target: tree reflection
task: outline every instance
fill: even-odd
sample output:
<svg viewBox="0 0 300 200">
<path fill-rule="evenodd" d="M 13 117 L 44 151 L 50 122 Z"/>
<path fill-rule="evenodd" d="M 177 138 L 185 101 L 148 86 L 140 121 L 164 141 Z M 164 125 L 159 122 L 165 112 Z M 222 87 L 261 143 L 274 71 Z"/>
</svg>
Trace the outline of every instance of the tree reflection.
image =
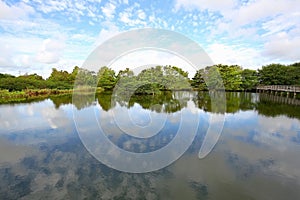
<svg viewBox="0 0 300 200">
<path fill-rule="evenodd" d="M 235 113 L 241 110 L 248 110 L 253 109 L 255 108 L 255 104 L 254 99 L 251 94 L 252 93 L 238 92 L 225 92 L 227 93 L 222 92 L 214 91 L 216 92 L 199 91 L 197 97 L 198 98 L 194 98 L 194 102 L 198 107 L 199 108 L 207 112 L 220 113 Z M 226 96 L 226 101 L 225 103 L 224 98 L 220 98 L 225 94 Z M 214 108 L 212 108 L 212 98 L 215 102 L 214 103 Z M 226 108 L 225 110 L 225 106 L 226 104 Z"/>
<path fill-rule="evenodd" d="M 289 105 L 291 101 L 295 101 L 298 99 L 291 99 L 284 97 L 276 96 L 268 94 L 261 94 L 242 92 L 228 92 L 224 93 L 215 91 L 216 92 L 201 91 L 197 92 L 183 91 L 165 91 L 158 94 L 150 95 L 138 95 L 126 96 L 122 95 L 114 96 L 112 92 L 104 92 L 97 94 L 82 94 L 53 96 L 50 97 L 56 109 L 63 105 L 73 104 L 78 110 L 95 105 L 96 101 L 104 111 L 108 111 L 113 108 L 117 104 L 123 107 L 132 108 L 136 103 L 144 109 L 150 110 L 159 113 L 173 113 L 181 110 L 187 106 L 187 102 L 192 99 L 196 106 L 200 109 L 206 112 L 217 113 L 235 113 L 240 111 L 255 110 L 260 114 L 273 117 L 280 115 L 284 115 L 300 119 L 300 106 L 294 105 Z M 223 101 L 222 94 L 226 96 L 226 102 Z M 277 101 L 282 99 L 285 101 Z"/>
<path fill-rule="evenodd" d="M 292 117 L 300 119 L 300 107 L 296 105 L 291 105 L 298 99 L 294 99 L 266 94 L 262 93 L 258 94 L 257 93 L 237 92 L 226 92 L 226 113 L 235 113 L 241 111 L 253 110 L 257 110 L 259 114 L 274 117 L 280 115 L 285 115 L 289 117 Z M 215 95 L 219 95 L 218 92 L 210 93 L 206 91 L 199 91 L 197 96 L 193 99 L 194 103 L 198 106 L 198 108 L 203 110 L 207 112 L 218 113 L 223 113 L 217 108 L 225 102 L 219 102 L 215 103 L 216 107 L 213 111 L 212 107 L 211 96 L 217 99 Z"/>
<path fill-rule="evenodd" d="M 80 110 L 84 108 L 89 107 L 95 104 L 95 95 L 92 93 L 84 93 L 82 94 L 77 94 L 71 95 L 73 94 L 62 95 L 56 96 L 52 96 L 49 98 L 53 103 L 54 104 L 56 109 L 63 105 L 72 104 L 76 107 L 76 109 Z"/>
<path fill-rule="evenodd" d="M 104 93 L 100 93 L 96 95 L 98 102 L 102 109 L 106 111 L 110 110 L 112 107 L 111 99 L 112 97 L 112 93 L 110 92 L 102 92 Z"/>
<path fill-rule="evenodd" d="M 259 94 L 259 100 L 257 104 L 256 105 L 256 109 L 258 113 L 263 115 L 273 117 L 281 115 L 285 115 L 292 118 L 296 118 L 300 119 L 300 106 L 288 104 L 291 103 L 293 99 L 291 99 L 284 97 L 280 97 L 276 98 L 276 96 L 267 94 L 261 94 L 263 93 Z M 286 103 L 280 100 L 284 100 L 285 99 Z M 279 101 L 276 100 L 280 99 L 279 100 Z"/>
<path fill-rule="evenodd" d="M 133 95 L 129 97 L 130 96 L 122 95 L 117 95 L 113 96 L 113 101 L 114 103 L 118 103 L 120 106 L 124 106 L 128 108 L 133 107 L 136 103 L 140 105 L 143 109 L 146 109 L 160 113 L 162 112 L 167 113 L 173 113 L 178 111 L 187 106 L 187 102 L 189 98 L 184 97 L 183 93 L 185 92 L 183 91 L 177 92 L 165 91 L 158 94 L 150 95 Z"/>
</svg>

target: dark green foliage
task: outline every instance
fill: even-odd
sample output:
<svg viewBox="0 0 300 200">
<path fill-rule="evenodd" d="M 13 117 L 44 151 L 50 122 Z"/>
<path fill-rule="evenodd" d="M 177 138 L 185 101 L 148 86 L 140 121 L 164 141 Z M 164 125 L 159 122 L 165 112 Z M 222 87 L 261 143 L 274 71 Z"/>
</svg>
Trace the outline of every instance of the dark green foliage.
<svg viewBox="0 0 300 200">
<path fill-rule="evenodd" d="M 51 88 L 62 89 L 69 89 L 73 88 L 73 84 L 74 84 L 75 77 L 70 74 L 66 71 L 61 70 L 59 71 L 55 68 L 53 68 L 50 77 L 46 80 L 47 84 L 47 87 L 53 89 Z"/>
<path fill-rule="evenodd" d="M 286 75 L 287 70 L 288 70 L 286 66 L 281 64 L 269 64 L 271 65 L 263 66 L 261 70 L 258 70 L 259 74 L 260 82 L 260 84 L 265 85 L 290 85 L 288 78 Z"/>
<path fill-rule="evenodd" d="M 206 67 L 205 69 L 201 69 L 197 71 L 193 79 L 192 84 L 193 86 L 198 88 L 200 90 L 218 90 L 222 89 L 231 90 L 240 90 L 241 88 L 240 86 L 242 82 L 242 77 L 241 75 L 242 69 L 240 66 L 234 65 L 224 65 L 218 64 L 220 65 L 215 65 Z"/>
<path fill-rule="evenodd" d="M 273 64 L 263 66 L 261 70 L 258 70 L 259 76 L 260 84 L 265 85 L 300 85 L 300 63 L 295 63 L 291 65 Z"/>
<path fill-rule="evenodd" d="M 177 67 L 167 66 L 158 66 L 142 70 L 138 75 L 134 75 L 134 73 L 130 70 L 128 68 L 119 72 L 117 76 L 117 81 L 111 77 L 114 73 L 110 72 L 111 75 L 104 75 L 100 76 L 101 84 L 97 84 L 102 87 L 105 85 L 109 85 L 110 86 L 103 89 L 115 89 L 116 92 L 123 95 L 128 94 L 128 95 L 133 94 L 157 94 L 162 92 L 160 91 L 173 90 L 187 90 L 191 89 L 190 83 L 188 77 L 187 78 L 188 73 L 182 70 Z M 111 70 L 106 68 L 106 71 Z"/>
<path fill-rule="evenodd" d="M 204 71 L 204 69 L 199 69 L 201 70 L 197 70 L 194 76 L 191 81 L 191 83 L 192 87 L 197 88 L 200 90 L 204 90 L 207 89 L 206 86 L 205 81 L 203 77 Z"/>
<path fill-rule="evenodd" d="M 14 78 L 15 76 L 8 74 L 4 74 L 0 73 L 0 79 L 3 78 Z"/>
<path fill-rule="evenodd" d="M 10 91 L 20 91 L 26 89 L 36 89 L 34 88 L 41 89 L 46 88 L 46 84 L 44 80 L 39 76 L 35 77 L 34 75 L 30 75 L 26 76 L 12 77 L 0 78 L 0 89 L 6 89 Z"/>
<path fill-rule="evenodd" d="M 194 88 L 198 88 L 200 90 L 205 90 L 209 89 L 212 90 L 225 88 L 225 90 L 231 91 L 240 90 L 254 90 L 258 84 L 265 85 L 300 85 L 300 63 L 295 63 L 291 65 L 272 64 L 265 66 L 261 69 L 257 71 L 248 69 L 243 70 L 240 66 L 236 65 L 217 65 L 209 66 L 204 69 L 198 70 L 195 75 L 192 79 L 191 83 Z"/>
<path fill-rule="evenodd" d="M 236 65 L 229 65 L 231 66 L 225 65 L 217 65 L 217 67 L 220 73 L 224 86 L 226 90 L 239 90 L 241 89 L 240 85 L 242 84 L 242 79 L 241 72 L 242 74 L 242 69 L 240 66 Z"/>
<path fill-rule="evenodd" d="M 98 83 L 98 87 L 102 87 L 105 90 L 112 90 L 114 87 L 116 83 L 117 79 L 116 74 L 115 76 L 115 71 L 105 66 L 98 71 L 98 78 L 99 76 Z"/>
<path fill-rule="evenodd" d="M 73 89 L 75 81 L 76 79 L 76 86 L 83 85 L 94 86 L 96 85 L 97 77 L 95 73 L 84 69 L 80 69 L 79 67 L 75 66 L 71 74 L 66 71 L 60 70 L 60 71 L 55 68 L 52 69 L 52 72 L 48 79 L 43 79 L 43 77 L 36 74 L 30 74 L 22 75 L 17 77 L 7 74 L 0 74 L 0 89 L 12 91 L 21 91 L 27 89 Z"/>
<path fill-rule="evenodd" d="M 248 69 L 244 69 L 241 74 L 242 77 L 242 81 L 241 88 L 247 91 L 248 90 L 254 90 L 258 84 L 259 82 L 258 78 L 258 74 L 257 71 Z"/>
</svg>

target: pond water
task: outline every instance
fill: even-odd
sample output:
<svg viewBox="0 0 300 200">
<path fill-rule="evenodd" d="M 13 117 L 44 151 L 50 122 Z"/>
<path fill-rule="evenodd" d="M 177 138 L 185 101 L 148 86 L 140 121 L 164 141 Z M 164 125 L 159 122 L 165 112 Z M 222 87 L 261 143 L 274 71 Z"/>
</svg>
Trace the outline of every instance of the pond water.
<svg viewBox="0 0 300 200">
<path fill-rule="evenodd" d="M 210 98 L 207 92 L 185 92 L 181 91 L 152 96 L 134 96 L 128 101 L 117 99 L 115 103 L 111 103 L 111 94 L 105 93 L 82 99 L 78 98 L 72 103 L 72 96 L 58 96 L 36 102 L 18 104 L 0 105 L 0 199 L 173 199 L 220 199 L 224 200 L 257 199 L 300 199 L 300 106 L 291 105 L 275 101 L 264 94 L 230 92 L 226 94 L 226 112 L 213 113 Z M 146 173 L 131 173 L 123 172 L 110 168 L 99 161 L 89 152 L 77 131 L 74 116 L 82 116 L 81 127 L 86 126 L 91 133 L 101 126 L 113 144 L 127 151 L 138 153 L 152 152 L 164 147 L 174 139 L 180 126 L 180 117 L 184 112 L 189 121 L 193 121 L 195 117 L 200 119 L 195 138 L 185 153 L 177 160 L 168 166 L 158 170 Z M 209 127 L 209 119 L 213 116 L 224 117 L 224 126 L 216 145 L 210 153 L 203 159 L 199 159 L 198 154 Z M 157 124 L 158 130 L 147 129 L 149 124 Z M 89 119 L 97 117 L 99 123 L 92 123 Z M 142 133 L 131 127 L 144 128 Z M 87 115 L 92 109 L 94 116 Z M 132 130 L 132 135 L 124 134 Z M 144 134 L 145 138 L 141 137 L 137 134 Z"/>
</svg>

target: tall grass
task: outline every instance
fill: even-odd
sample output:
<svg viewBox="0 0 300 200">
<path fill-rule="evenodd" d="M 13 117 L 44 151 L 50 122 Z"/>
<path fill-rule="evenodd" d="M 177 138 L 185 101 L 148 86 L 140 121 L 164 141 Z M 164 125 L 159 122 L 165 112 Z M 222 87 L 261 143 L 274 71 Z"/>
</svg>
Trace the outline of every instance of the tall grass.
<svg viewBox="0 0 300 200">
<path fill-rule="evenodd" d="M 59 89 L 28 89 L 20 91 L 14 91 L 10 92 L 7 90 L 0 90 L 0 104 L 9 103 L 25 102 L 35 100 L 44 99 L 50 97 L 48 96 L 57 95 L 70 94 L 74 93 L 74 94 L 97 93 L 101 92 L 104 90 L 102 88 L 80 87 L 81 88 L 71 89 L 64 89 L 66 90 Z"/>
</svg>

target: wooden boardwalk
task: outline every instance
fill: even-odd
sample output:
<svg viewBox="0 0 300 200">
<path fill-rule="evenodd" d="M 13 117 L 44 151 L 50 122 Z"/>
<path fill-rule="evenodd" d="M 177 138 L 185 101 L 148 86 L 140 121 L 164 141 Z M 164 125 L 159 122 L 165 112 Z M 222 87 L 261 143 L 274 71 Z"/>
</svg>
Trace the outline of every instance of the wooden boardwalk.
<svg viewBox="0 0 300 200">
<path fill-rule="evenodd" d="M 275 92 L 274 93 L 276 96 L 279 91 L 282 96 L 284 92 L 285 93 L 286 93 L 288 97 L 291 92 L 296 98 L 296 94 L 299 93 L 300 93 L 300 86 L 284 85 L 270 85 L 266 86 L 259 86 L 255 89 L 259 92 L 263 92 L 268 91 L 271 93 Z"/>
</svg>

